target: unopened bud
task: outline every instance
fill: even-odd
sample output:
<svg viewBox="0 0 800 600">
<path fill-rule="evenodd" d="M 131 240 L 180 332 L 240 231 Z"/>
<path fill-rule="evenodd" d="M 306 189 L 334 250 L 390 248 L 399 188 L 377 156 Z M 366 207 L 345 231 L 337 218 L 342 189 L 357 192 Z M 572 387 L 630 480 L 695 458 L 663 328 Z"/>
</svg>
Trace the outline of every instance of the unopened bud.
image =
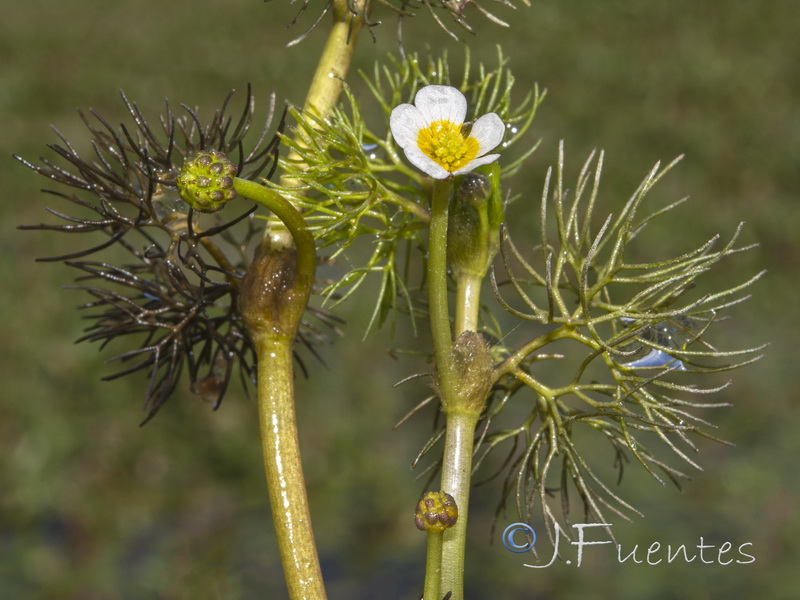
<svg viewBox="0 0 800 600">
<path fill-rule="evenodd" d="M 448 258 L 455 273 L 462 272 L 482 276 L 486 273 L 499 248 L 499 227 L 502 220 L 502 208 L 499 196 L 499 187 L 494 180 L 500 174 L 491 173 L 490 177 L 474 172 L 463 176 L 456 184 L 450 205 L 447 244 Z"/>
</svg>

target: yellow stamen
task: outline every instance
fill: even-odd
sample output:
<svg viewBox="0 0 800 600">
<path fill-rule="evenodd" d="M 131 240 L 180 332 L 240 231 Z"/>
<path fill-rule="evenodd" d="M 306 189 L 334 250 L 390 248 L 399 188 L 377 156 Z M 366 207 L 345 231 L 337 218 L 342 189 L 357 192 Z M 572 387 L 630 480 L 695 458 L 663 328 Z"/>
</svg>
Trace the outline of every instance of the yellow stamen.
<svg viewBox="0 0 800 600">
<path fill-rule="evenodd" d="M 422 152 L 450 173 L 457 171 L 475 158 L 480 150 L 480 146 L 477 140 L 462 133 L 462 125 L 448 121 L 442 120 L 432 122 L 429 126 L 420 130 L 417 139 L 418 146 Z"/>
</svg>

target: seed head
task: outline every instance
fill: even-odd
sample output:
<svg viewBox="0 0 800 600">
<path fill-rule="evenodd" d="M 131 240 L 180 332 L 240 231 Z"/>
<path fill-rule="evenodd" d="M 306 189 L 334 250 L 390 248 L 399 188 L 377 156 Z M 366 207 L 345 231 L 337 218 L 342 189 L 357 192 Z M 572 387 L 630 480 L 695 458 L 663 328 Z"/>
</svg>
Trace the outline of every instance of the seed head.
<svg viewBox="0 0 800 600">
<path fill-rule="evenodd" d="M 213 151 L 201 152 L 185 162 L 176 180 L 176 184 L 181 198 L 197 211 L 208 213 L 216 212 L 222 209 L 227 202 L 235 198 L 237 194 L 233 186 L 237 168 L 223 153 Z"/>
</svg>

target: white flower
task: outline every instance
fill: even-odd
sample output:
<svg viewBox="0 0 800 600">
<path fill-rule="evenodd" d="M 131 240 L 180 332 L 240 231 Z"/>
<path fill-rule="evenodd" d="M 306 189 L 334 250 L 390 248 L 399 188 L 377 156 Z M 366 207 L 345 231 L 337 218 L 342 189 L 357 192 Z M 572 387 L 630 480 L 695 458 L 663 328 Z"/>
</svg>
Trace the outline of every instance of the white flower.
<svg viewBox="0 0 800 600">
<path fill-rule="evenodd" d="M 395 140 L 404 151 L 409 161 L 422 171 L 436 179 L 443 179 L 471 171 L 477 167 L 495 161 L 500 154 L 486 154 L 501 143 L 505 129 L 503 122 L 497 114 L 491 113 L 481 116 L 470 127 L 463 127 L 467 111 L 467 100 L 460 91 L 450 86 L 430 85 L 420 89 L 415 97 L 415 104 L 402 104 L 394 108 L 390 117 L 390 127 Z"/>
</svg>

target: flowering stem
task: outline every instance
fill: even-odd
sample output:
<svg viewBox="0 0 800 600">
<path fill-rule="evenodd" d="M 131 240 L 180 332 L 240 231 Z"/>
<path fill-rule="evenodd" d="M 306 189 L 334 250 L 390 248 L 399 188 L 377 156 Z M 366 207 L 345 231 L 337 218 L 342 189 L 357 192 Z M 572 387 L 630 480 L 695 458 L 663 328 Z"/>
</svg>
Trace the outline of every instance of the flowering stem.
<svg viewBox="0 0 800 600">
<path fill-rule="evenodd" d="M 474 439 L 474 434 L 481 412 L 452 410 L 446 410 L 447 424 L 441 485 L 442 489 L 453 495 L 459 507 L 459 520 L 453 527 L 445 531 L 443 549 L 444 564 L 442 575 L 442 589 L 453 592 L 452 600 L 463 598 L 463 579 L 466 537 L 466 532 Z M 455 336 L 456 338 L 466 331 L 477 331 L 482 275 L 462 272 L 456 275 Z"/>
<path fill-rule="evenodd" d="M 442 544 L 441 585 L 440 590 L 445 593 L 452 592 L 452 600 L 463 599 L 463 578 L 468 506 L 474 432 L 480 413 L 464 405 L 459 387 L 462 379 L 458 374 L 453 353 L 454 348 L 449 319 L 447 279 L 447 246 L 448 211 L 450 180 L 435 180 L 432 194 L 429 241 L 428 282 L 430 318 L 436 365 L 435 383 L 447 420 L 441 482 L 441 490 L 453 496 L 459 509 L 459 518 L 455 525 L 445 531 Z M 468 308 L 461 307 L 456 310 L 461 316 L 459 327 L 473 323 L 477 318 L 477 306 Z M 426 574 L 427 581 L 431 574 Z"/>
<path fill-rule="evenodd" d="M 441 390 L 440 399 L 445 406 L 453 384 L 452 338 L 448 304 L 447 273 L 447 246 L 448 208 L 450 185 L 450 180 L 434 180 L 431 205 L 429 232 L 428 287 L 430 319 L 437 373 L 439 380 L 438 385 Z M 444 491 L 451 493 L 449 489 Z"/>
</svg>

